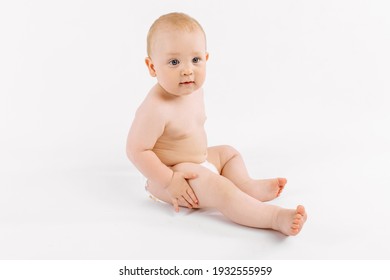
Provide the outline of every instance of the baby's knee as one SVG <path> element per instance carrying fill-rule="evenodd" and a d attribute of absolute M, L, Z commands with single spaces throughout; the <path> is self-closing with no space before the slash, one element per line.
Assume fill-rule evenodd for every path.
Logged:
<path fill-rule="evenodd" d="M 223 155 L 224 158 L 230 159 L 236 156 L 240 155 L 240 153 L 233 147 L 229 145 L 223 145 L 222 147 L 221 145 L 220 155 Z"/>
<path fill-rule="evenodd" d="M 214 173 L 205 167 L 198 164 L 192 163 L 181 163 L 171 167 L 174 172 L 188 173 L 192 173 L 196 174 L 196 178 L 195 179 L 191 179 L 189 180 L 190 184 L 195 184 L 200 187 L 206 186 L 215 185 L 218 178 L 217 174 Z"/>
<path fill-rule="evenodd" d="M 188 180 L 191 186 L 192 185 L 193 185 L 197 188 L 208 188 L 210 191 L 220 185 L 221 176 L 218 174 L 216 174 L 207 168 L 201 165 L 193 163 L 181 163 L 171 167 L 174 172 L 188 173 L 192 173 L 196 174 L 196 178 Z"/>
<path fill-rule="evenodd" d="M 192 163 L 181 163 L 172 167 L 173 172 L 179 172 L 187 174 L 190 173 L 196 174 L 196 178 L 194 179 L 190 179 L 189 181 L 190 183 L 195 182 L 197 182 L 197 185 L 203 185 L 216 179 L 211 176 L 212 174 L 216 175 L 206 168 L 198 164 Z"/>

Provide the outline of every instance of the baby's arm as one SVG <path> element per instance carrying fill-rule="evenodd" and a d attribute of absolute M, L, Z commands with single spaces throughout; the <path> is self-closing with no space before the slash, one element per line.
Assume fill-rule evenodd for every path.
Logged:
<path fill-rule="evenodd" d="M 126 150 L 128 157 L 143 175 L 150 180 L 155 182 L 162 186 L 168 186 L 173 175 L 173 171 L 161 162 L 154 152 L 152 150 L 157 140 L 163 133 L 165 125 L 165 121 L 152 111 L 142 107 L 138 109 L 128 135 Z"/>
<path fill-rule="evenodd" d="M 129 158 L 142 174 L 150 180 L 156 183 L 167 190 L 170 195 L 176 211 L 179 211 L 178 200 L 187 204 L 189 208 L 195 207 L 198 203 L 196 196 L 186 179 L 194 179 L 197 175 L 192 173 L 186 174 L 177 172 L 173 172 L 170 168 L 163 164 L 157 156 L 152 150 L 158 138 L 163 134 L 165 126 L 164 113 L 156 113 L 156 106 L 150 107 L 140 107 L 137 112 L 128 136 L 127 143 L 127 154 Z"/>

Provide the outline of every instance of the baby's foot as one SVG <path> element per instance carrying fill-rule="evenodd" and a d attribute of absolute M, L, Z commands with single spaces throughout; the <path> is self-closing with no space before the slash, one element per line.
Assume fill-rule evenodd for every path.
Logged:
<path fill-rule="evenodd" d="M 279 196 L 284 188 L 287 182 L 286 178 L 273 178 L 275 179 L 252 180 L 246 183 L 243 187 L 245 192 L 255 198 L 263 202 L 269 201 Z"/>
<path fill-rule="evenodd" d="M 281 208 L 278 213 L 274 220 L 273 229 L 281 232 L 286 235 L 297 235 L 301 230 L 307 218 L 307 215 L 305 209 L 302 205 L 298 205 L 296 209 L 285 209 Z"/>

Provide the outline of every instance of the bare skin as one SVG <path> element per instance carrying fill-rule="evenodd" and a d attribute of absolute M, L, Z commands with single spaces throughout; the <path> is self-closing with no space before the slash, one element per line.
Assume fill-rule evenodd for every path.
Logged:
<path fill-rule="evenodd" d="M 221 175 L 229 179 L 238 187 L 243 191 L 260 201 L 264 202 L 272 200 L 279 196 L 283 190 L 287 182 L 286 178 L 262 179 L 252 179 L 249 175 L 242 157 L 237 150 L 232 147 L 224 145 L 226 146 L 222 146 L 212 147 L 208 148 L 208 158 L 207 160 L 215 165 Z"/>
<path fill-rule="evenodd" d="M 263 203 L 242 191 L 229 180 L 225 177 L 214 173 L 199 164 L 189 163 L 181 163 L 172 167 L 173 170 L 182 174 L 191 175 L 191 173 L 197 173 L 196 178 L 188 180 L 189 184 L 196 194 L 200 204 L 188 208 L 215 208 L 232 221 L 236 223 L 250 227 L 272 229 L 280 232 L 286 235 L 297 235 L 300 231 L 307 218 L 306 212 L 303 206 L 299 205 L 296 209 L 286 209 L 276 206 Z M 161 200 L 170 203 L 170 198 L 169 193 L 162 189 L 152 182 L 149 182 L 148 189 L 152 194 Z M 179 199 L 179 205 L 183 207 L 189 207 L 186 201 Z"/>
<path fill-rule="evenodd" d="M 205 75 L 205 64 L 208 58 L 208 54 L 205 49 L 205 39 L 201 30 L 185 31 L 164 29 L 158 34 L 159 44 L 152 47 L 152 55 L 145 60 L 151 76 L 158 78 L 158 83 L 154 86 L 138 109 L 128 136 L 127 145 L 127 154 L 129 158 L 142 174 L 148 178 L 148 190 L 156 197 L 174 206 L 175 211 L 179 211 L 179 207 L 197 208 L 214 207 L 233 222 L 250 227 L 274 229 L 287 235 L 295 235 L 299 233 L 307 217 L 304 207 L 299 205 L 296 209 L 287 209 L 264 203 L 279 196 L 288 181 L 283 178 L 256 180 L 250 178 L 241 155 L 233 147 L 225 146 L 207 147 L 207 138 L 204 126 L 206 119 L 204 104 L 203 84 Z M 200 164 L 207 160 L 217 168 L 219 174 L 214 173 Z"/>
<path fill-rule="evenodd" d="M 285 209 L 281 209 L 279 214 L 272 228 L 285 234 L 286 235 L 296 235 L 299 233 L 303 226 L 307 218 L 307 215 L 305 209 L 302 205 L 299 205 L 295 210 Z"/>

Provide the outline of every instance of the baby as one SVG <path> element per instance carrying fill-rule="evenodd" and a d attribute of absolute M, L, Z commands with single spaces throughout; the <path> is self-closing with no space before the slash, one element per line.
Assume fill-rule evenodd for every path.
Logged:
<path fill-rule="evenodd" d="M 259 180 L 250 179 L 240 153 L 230 146 L 207 147 L 207 138 L 204 126 L 206 119 L 204 104 L 204 95 L 202 87 L 206 74 L 206 63 L 209 57 L 206 47 L 206 38 L 203 29 L 196 20 L 183 13 L 172 13 L 162 16 L 154 22 L 149 31 L 147 39 L 147 50 L 148 56 L 145 61 L 150 75 L 157 78 L 157 83 L 150 91 L 137 111 L 127 138 L 127 154 L 130 160 L 147 179 L 147 189 L 156 199 L 173 205 L 175 211 L 179 211 L 179 207 L 198 208 L 214 207 L 232 221 L 245 226 L 276 230 L 286 235 L 297 235 L 302 228 L 307 217 L 304 207 L 300 205 L 295 209 L 286 209 L 264 203 L 279 196 L 288 180 L 282 178 Z"/>

